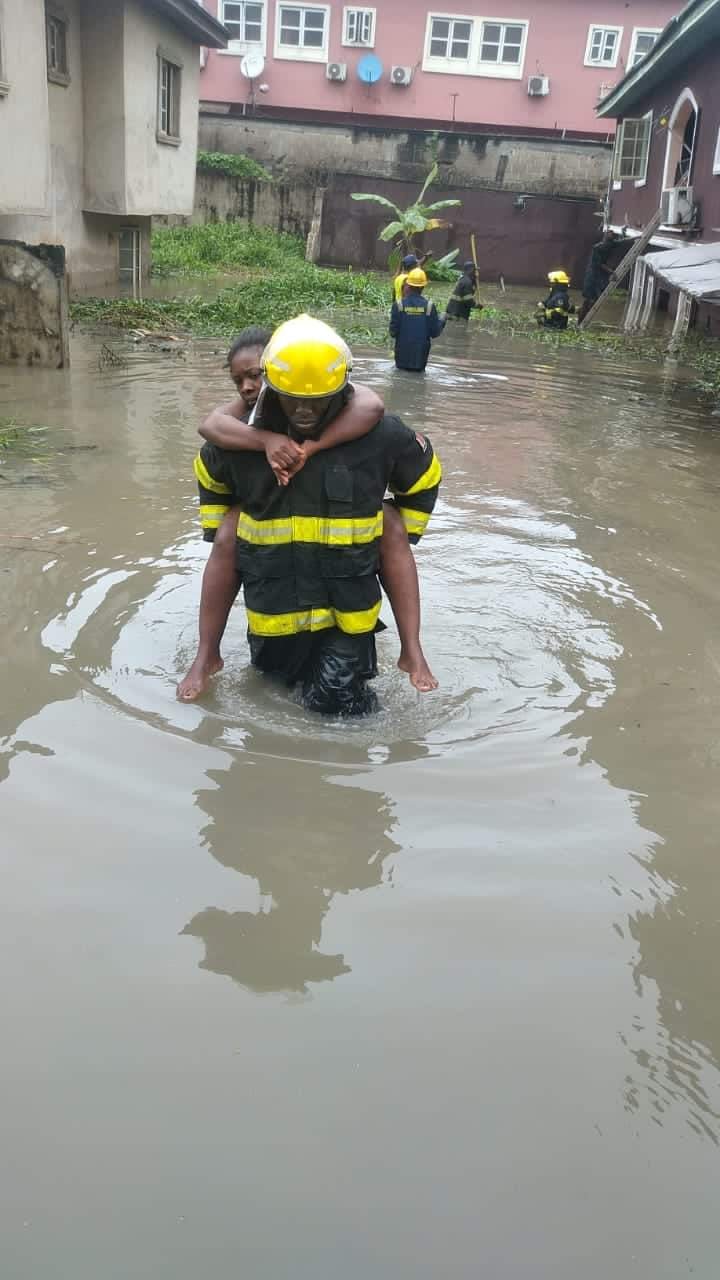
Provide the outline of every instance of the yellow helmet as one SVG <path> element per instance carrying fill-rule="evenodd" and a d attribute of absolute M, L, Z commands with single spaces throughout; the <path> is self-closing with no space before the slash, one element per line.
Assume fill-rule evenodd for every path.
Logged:
<path fill-rule="evenodd" d="M 292 397 L 315 399 L 330 396 L 342 390 L 347 384 L 352 366 L 351 352 L 342 338 L 325 323 L 304 313 L 279 326 L 264 350 L 261 363 L 266 383 L 275 391 Z"/>
<path fill-rule="evenodd" d="M 548 273 L 548 279 L 551 284 L 555 284 L 570 285 L 570 278 L 564 270 L 560 269 L 559 270 L 555 270 Z"/>
<path fill-rule="evenodd" d="M 428 278 L 425 272 L 419 268 L 414 268 L 407 274 L 406 283 L 409 287 L 422 288 L 428 284 Z"/>

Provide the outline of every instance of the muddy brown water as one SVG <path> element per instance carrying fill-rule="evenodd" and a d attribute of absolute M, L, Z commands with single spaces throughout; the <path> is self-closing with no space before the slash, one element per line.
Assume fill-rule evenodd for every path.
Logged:
<path fill-rule="evenodd" d="M 46 428 L 35 456 L 3 454 L 0 819 L 3 871 L 0 935 L 3 1014 L 1 1227 L 3 1280 L 183 1280 L 198 1276 L 278 1280 L 454 1277 L 504 1280 L 709 1279 L 717 1275 L 720 1078 L 719 960 L 720 424 L 669 371 L 455 333 L 445 339 L 425 380 L 395 373 L 384 356 L 360 352 L 357 373 L 435 442 L 446 468 L 442 502 L 419 555 L 427 649 L 442 685 L 436 696 L 414 696 L 397 670 L 394 630 L 380 640 L 379 717 L 349 726 L 315 720 L 248 670 L 240 608 L 231 622 L 226 669 L 203 706 L 178 706 L 173 687 L 191 658 L 202 562 L 190 468 L 197 419 L 226 393 L 219 343 L 194 343 L 183 357 L 127 348 L 127 367 L 98 370 L 99 338 L 75 337 L 71 372 L 0 371 L 0 411 Z"/>

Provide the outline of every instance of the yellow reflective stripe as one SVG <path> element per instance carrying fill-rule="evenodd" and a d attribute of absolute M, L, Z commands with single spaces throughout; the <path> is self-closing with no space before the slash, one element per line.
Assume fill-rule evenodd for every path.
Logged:
<path fill-rule="evenodd" d="M 201 524 L 204 529 L 218 528 L 222 522 L 229 509 L 229 505 L 210 505 L 200 504 L 200 512 Z"/>
<path fill-rule="evenodd" d="M 362 634 L 373 630 L 379 617 L 381 602 L 366 610 L 346 612 L 327 608 L 317 608 L 280 614 L 264 614 L 248 609 L 247 614 L 248 626 L 251 633 L 259 636 L 272 637 L 290 636 L 305 631 L 315 632 L 335 626 L 349 634 Z"/>
<path fill-rule="evenodd" d="M 277 519 L 258 521 L 244 513 L 240 515 L 237 532 L 238 538 L 251 544 L 267 546 L 301 542 L 332 546 L 347 546 L 372 543 L 383 534 L 383 513 L 381 509 L 375 515 L 355 518 L 290 516 Z"/>
<path fill-rule="evenodd" d="M 381 601 L 379 601 L 367 610 L 346 612 L 337 610 L 334 611 L 336 624 L 340 630 L 349 634 L 360 634 L 373 631 L 380 615 Z"/>
<path fill-rule="evenodd" d="M 399 507 L 398 509 L 408 534 L 422 535 L 426 528 L 430 518 L 430 514 L 407 508 Z"/>
<path fill-rule="evenodd" d="M 271 637 L 288 636 L 304 631 L 316 631 L 332 627 L 336 624 L 332 611 L 326 608 L 321 608 L 281 614 L 265 614 L 247 609 L 247 617 L 249 629 L 255 635 Z"/>
<path fill-rule="evenodd" d="M 427 470 L 411 488 L 406 491 L 392 490 L 396 495 L 403 496 L 409 496 L 432 488 L 439 484 L 442 478 L 442 469 L 439 458 L 435 455 L 431 464 Z"/>
<path fill-rule="evenodd" d="M 204 463 L 200 454 L 195 456 L 194 465 L 194 472 L 197 479 L 203 488 L 215 493 L 222 494 L 230 494 L 231 491 L 229 487 L 217 481 L 211 476 Z"/>

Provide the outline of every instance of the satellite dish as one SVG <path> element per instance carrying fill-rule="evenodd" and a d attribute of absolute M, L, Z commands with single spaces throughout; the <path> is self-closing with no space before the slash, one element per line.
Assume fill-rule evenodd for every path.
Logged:
<path fill-rule="evenodd" d="M 375 54 L 367 54 L 361 59 L 357 65 L 357 73 L 360 80 L 367 84 L 372 84 L 378 82 L 382 76 L 383 68 L 381 61 Z"/>
<path fill-rule="evenodd" d="M 240 70 L 243 77 L 253 80 L 259 77 L 263 72 L 265 65 L 265 60 L 262 54 L 258 50 L 249 52 L 242 57 L 240 64 Z"/>

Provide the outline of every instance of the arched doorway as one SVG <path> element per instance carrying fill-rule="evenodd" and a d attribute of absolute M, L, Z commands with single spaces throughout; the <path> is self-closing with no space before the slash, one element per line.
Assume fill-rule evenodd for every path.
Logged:
<path fill-rule="evenodd" d="M 695 142 L 698 120 L 698 104 L 690 89 L 685 89 L 675 104 L 668 123 L 668 133 L 663 188 L 684 188 L 691 184 Z"/>

